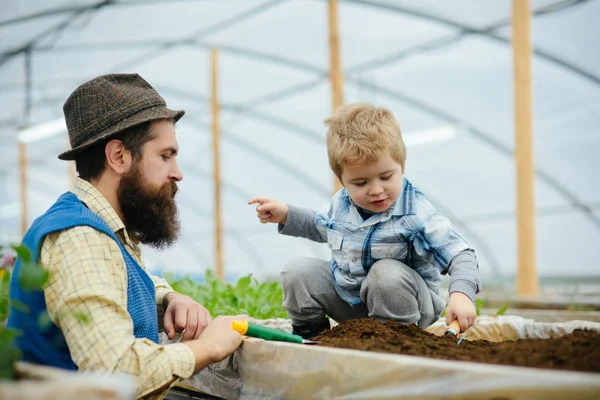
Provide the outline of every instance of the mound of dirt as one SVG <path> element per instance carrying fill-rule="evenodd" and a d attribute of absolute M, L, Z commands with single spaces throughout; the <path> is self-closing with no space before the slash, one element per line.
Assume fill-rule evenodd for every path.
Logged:
<path fill-rule="evenodd" d="M 415 325 L 407 325 L 392 321 L 382 322 L 369 318 L 341 321 L 335 328 L 324 331 L 315 338 L 323 346 L 389 353 L 395 353 L 441 359 L 467 361 L 494 364 L 600 373 L 600 331 L 576 330 L 571 334 L 559 338 L 547 339 L 524 339 L 497 343 L 484 340 L 464 340 L 457 346 L 457 337 L 450 335 L 440 337 L 422 330 Z"/>

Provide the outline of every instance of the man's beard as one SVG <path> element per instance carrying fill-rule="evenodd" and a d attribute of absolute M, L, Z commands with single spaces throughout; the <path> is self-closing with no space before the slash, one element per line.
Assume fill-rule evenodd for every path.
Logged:
<path fill-rule="evenodd" d="M 125 226 L 130 236 L 144 244 L 149 245 L 160 250 L 170 246 L 176 241 L 180 228 L 177 206 L 174 197 L 178 189 L 175 180 L 158 188 L 151 187 L 143 177 L 135 163 L 131 170 L 122 176 L 117 192 L 118 200 L 124 219 Z"/>

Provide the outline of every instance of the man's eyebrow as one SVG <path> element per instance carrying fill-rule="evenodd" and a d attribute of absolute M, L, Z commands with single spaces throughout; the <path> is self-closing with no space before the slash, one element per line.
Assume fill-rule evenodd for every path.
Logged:
<path fill-rule="evenodd" d="M 165 148 L 161 151 L 161 153 L 164 152 L 169 151 L 170 155 L 177 155 L 179 150 L 174 147 L 170 146 Z"/>

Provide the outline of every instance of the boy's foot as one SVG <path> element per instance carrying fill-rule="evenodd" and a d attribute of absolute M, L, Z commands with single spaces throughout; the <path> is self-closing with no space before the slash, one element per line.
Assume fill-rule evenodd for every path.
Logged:
<path fill-rule="evenodd" d="M 300 336 L 305 339 L 308 339 L 318 335 L 321 332 L 326 329 L 330 329 L 330 322 L 328 318 L 324 318 L 323 320 L 316 322 L 299 325 L 292 325 L 292 333 L 296 335 Z"/>

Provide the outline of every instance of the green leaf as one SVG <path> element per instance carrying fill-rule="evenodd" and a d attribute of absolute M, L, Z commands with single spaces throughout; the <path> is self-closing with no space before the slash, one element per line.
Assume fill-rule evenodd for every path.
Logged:
<path fill-rule="evenodd" d="M 21 331 L 6 328 L 0 323 L 0 381 L 5 380 L 14 380 L 16 375 L 15 364 L 21 357 L 21 353 L 13 344 L 14 339 Z"/>
<path fill-rule="evenodd" d="M 284 318 L 288 316 L 282 305 L 283 294 L 280 283 L 276 281 L 261 283 L 250 274 L 241 278 L 234 284 L 226 284 L 210 270 L 206 269 L 204 283 L 196 282 L 187 276 L 178 280 L 174 279 L 168 272 L 163 276 L 177 292 L 190 296 L 201 304 L 215 317 L 221 315 L 232 315 L 245 313 L 257 318 Z"/>
<path fill-rule="evenodd" d="M 485 305 L 485 300 L 477 298 L 475 301 L 475 303 L 476 315 L 478 316 L 480 315 L 480 311 Z"/>
<path fill-rule="evenodd" d="M 0 340 L 2 343 L 6 342 L 10 342 L 17 336 L 21 333 L 21 331 L 16 329 L 10 328 L 5 328 L 2 326 L 0 326 Z"/>
<path fill-rule="evenodd" d="M 236 292 L 245 291 L 247 290 L 251 282 L 251 278 L 252 276 L 251 274 L 241 278 L 237 281 L 236 290 Z"/>
<path fill-rule="evenodd" d="M 19 283 L 23 289 L 30 291 L 35 290 L 42 288 L 44 284 L 48 281 L 49 275 L 48 271 L 40 266 L 34 265 L 28 264 L 30 265 L 23 265 L 23 268 L 21 268 L 18 279 L 19 279 Z"/>
<path fill-rule="evenodd" d="M 504 315 L 508 308 L 509 308 L 510 304 L 508 303 L 506 303 L 503 307 L 498 310 L 495 315 L 501 316 L 499 315 Z"/>
<path fill-rule="evenodd" d="M 30 309 L 27 305 L 17 300 L 12 299 L 11 301 L 10 299 L 10 305 L 15 308 L 25 313 L 29 313 Z"/>
<path fill-rule="evenodd" d="M 49 317 L 47 313 L 48 312 L 40 312 L 37 319 L 37 324 L 40 329 L 40 330 L 45 331 L 51 326 L 52 322 Z"/>
<path fill-rule="evenodd" d="M 164 272 L 162 276 L 172 287 L 173 282 L 175 282 L 175 278 L 173 273 L 169 272 Z"/>
<path fill-rule="evenodd" d="M 84 324 L 87 324 L 91 322 L 91 318 L 89 314 L 85 312 L 75 312 L 74 315 L 76 319 L 80 322 Z"/>
<path fill-rule="evenodd" d="M 31 253 L 29 249 L 24 245 L 20 245 L 18 246 L 14 246 L 13 248 L 23 263 L 30 263 L 31 261 Z"/>

